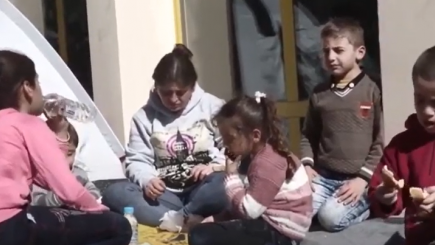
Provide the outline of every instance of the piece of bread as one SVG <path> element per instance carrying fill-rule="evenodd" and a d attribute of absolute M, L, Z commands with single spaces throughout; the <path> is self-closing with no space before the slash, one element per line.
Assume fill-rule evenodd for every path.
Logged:
<path fill-rule="evenodd" d="M 411 198 L 415 199 L 413 200 L 421 201 L 425 199 L 429 194 L 424 190 L 421 188 L 415 187 L 411 187 L 409 190 Z"/>
<path fill-rule="evenodd" d="M 394 177 L 394 173 L 388 169 L 389 168 L 385 165 L 382 170 L 382 174 L 383 173 L 391 178 L 391 179 L 395 184 L 398 188 L 402 189 L 404 186 L 404 181 L 403 179 L 399 180 L 396 180 Z"/>

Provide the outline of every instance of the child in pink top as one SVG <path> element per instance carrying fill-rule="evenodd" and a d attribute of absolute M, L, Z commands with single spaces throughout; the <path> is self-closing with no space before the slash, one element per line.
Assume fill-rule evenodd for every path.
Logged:
<path fill-rule="evenodd" d="M 189 233 L 189 245 L 256 245 L 275 244 L 292 245 L 297 244 L 304 239 L 311 223 L 312 205 L 312 193 L 307 173 L 299 161 L 288 149 L 280 129 L 281 125 L 276 113 L 275 103 L 267 99 L 264 94 L 257 92 L 256 98 L 244 96 L 232 100 L 226 103 L 216 115 L 215 120 L 222 136 L 223 141 L 228 153 L 225 170 L 226 174 L 225 184 L 227 196 L 232 205 L 230 212 L 230 221 L 211 223 L 204 223 L 193 227 Z M 248 184 L 245 185 L 239 175 L 239 165 L 241 160 L 249 162 L 247 173 Z"/>
<path fill-rule="evenodd" d="M 29 244 L 55 244 L 59 243 L 71 245 L 101 244 L 108 245 L 128 245 L 131 234 L 131 229 L 128 223 L 122 216 L 109 212 L 106 207 L 100 204 L 76 179 L 69 169 L 65 158 L 58 146 L 55 136 L 41 119 L 37 117 L 43 111 L 43 99 L 34 64 L 27 56 L 10 51 L 0 50 L 0 190 L 0 244 L 16 245 Z M 43 207 L 29 207 L 33 183 L 53 191 L 65 205 L 77 211 L 73 211 Z M 121 233 L 116 229 L 122 229 Z"/>

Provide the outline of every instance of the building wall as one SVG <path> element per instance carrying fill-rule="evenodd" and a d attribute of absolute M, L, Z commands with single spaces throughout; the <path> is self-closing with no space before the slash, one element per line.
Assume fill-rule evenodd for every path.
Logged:
<path fill-rule="evenodd" d="M 408 115 L 414 112 L 413 103 L 413 90 L 411 76 L 411 70 L 413 64 L 422 51 L 431 46 L 435 45 L 435 34 L 432 30 L 435 22 L 435 1 L 431 0 L 380 0 L 378 3 L 380 35 L 381 64 L 383 87 L 383 97 L 386 143 L 396 134 L 404 129 L 404 122 Z"/>
<path fill-rule="evenodd" d="M 194 54 L 193 60 L 198 72 L 200 85 L 208 92 L 225 99 L 231 98 L 233 94 L 233 88 L 231 72 L 231 62 L 228 33 L 227 0 L 212 1 L 196 0 L 182 0 L 182 4 L 184 33 L 184 41 Z"/>
<path fill-rule="evenodd" d="M 38 30 L 42 32 L 44 31 L 44 26 L 43 7 L 42 0 L 11 0 L 9 1 L 13 4 L 27 17 Z"/>
<path fill-rule="evenodd" d="M 146 1 L 138 0 L 124 1 L 106 0 L 104 1 L 87 1 L 88 6 L 89 26 L 93 78 L 96 103 L 120 140 L 124 142 L 128 136 L 129 124 L 132 115 L 148 99 L 148 92 L 153 84 L 151 77 L 152 71 L 161 56 L 170 51 L 177 40 L 173 1 Z M 435 0 L 383 0 L 379 2 L 380 38 L 386 142 L 403 129 L 403 123 L 407 116 L 413 112 L 412 86 L 410 73 L 412 65 L 418 55 L 426 48 L 435 44 L 435 33 L 429 31 L 435 21 Z M 232 96 L 232 90 L 226 1 L 181 0 L 184 32 L 183 39 L 194 53 L 194 61 L 200 75 L 200 84 L 208 91 L 226 99 Z M 42 0 L 11 0 L 39 29 L 43 31 Z"/>
<path fill-rule="evenodd" d="M 154 0 L 150 1 L 136 0 L 126 1 L 110 0 L 102 1 L 87 1 L 89 30 L 94 96 L 95 102 L 121 142 L 126 142 L 130 128 L 130 122 L 133 115 L 147 101 L 149 92 L 153 85 L 152 74 L 155 66 L 162 56 L 171 51 L 176 40 L 176 36 L 173 1 L 162 1 Z"/>

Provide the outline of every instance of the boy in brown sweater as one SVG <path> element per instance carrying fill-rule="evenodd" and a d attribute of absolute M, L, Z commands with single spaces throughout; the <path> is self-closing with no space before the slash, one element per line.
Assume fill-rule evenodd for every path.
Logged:
<path fill-rule="evenodd" d="M 323 42 L 324 64 L 331 74 L 331 80 L 318 85 L 314 90 L 311 96 L 302 134 L 301 147 L 301 159 L 311 180 L 313 189 L 313 209 L 318 218 L 320 224 L 328 231 L 340 231 L 351 225 L 365 220 L 369 215 L 369 204 L 366 192 L 366 188 L 374 169 L 379 161 L 382 154 L 383 144 L 383 132 L 381 102 L 381 92 L 377 85 L 361 70 L 359 63 L 365 55 L 364 36 L 362 28 L 356 21 L 349 19 L 333 19 L 325 25 L 321 32 L 321 37 Z"/>

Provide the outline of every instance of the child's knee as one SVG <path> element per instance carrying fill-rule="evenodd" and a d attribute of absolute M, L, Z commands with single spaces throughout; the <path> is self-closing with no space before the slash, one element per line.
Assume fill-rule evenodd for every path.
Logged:
<path fill-rule="evenodd" d="M 324 204 L 319 210 L 317 214 L 318 220 L 321 226 L 326 230 L 332 232 L 337 232 L 342 230 L 346 228 L 351 224 L 352 219 L 352 213 L 349 209 L 349 207 L 341 203 L 336 200 L 330 200 Z"/>
<path fill-rule="evenodd" d="M 224 183 L 224 175 L 221 173 L 213 173 L 206 177 L 207 179 L 204 180 L 204 182 L 200 188 L 203 189 L 207 189 L 207 191 L 203 191 L 202 193 L 207 195 L 208 196 L 213 199 L 214 198 L 212 197 L 222 199 L 220 198 L 226 197 L 226 193 Z"/>
<path fill-rule="evenodd" d="M 317 215 L 318 220 L 323 229 L 330 232 L 337 232 L 342 230 L 346 228 L 348 225 L 344 216 L 339 214 L 333 213 L 329 210 L 320 209 Z"/>
<path fill-rule="evenodd" d="M 123 207 L 131 205 L 131 200 L 136 198 L 136 196 L 142 196 L 141 192 L 140 187 L 132 183 L 128 182 L 120 182 L 110 185 L 102 194 L 102 203 L 112 209 L 118 212 L 123 212 Z"/>
<path fill-rule="evenodd" d="M 364 220 L 366 215 L 366 211 L 363 206 L 357 206 L 345 205 L 342 203 L 340 203 L 336 200 L 329 200 L 325 205 L 321 207 L 317 214 L 318 220 L 321 226 L 326 230 L 332 232 L 337 232 L 345 229 L 356 222 Z"/>

